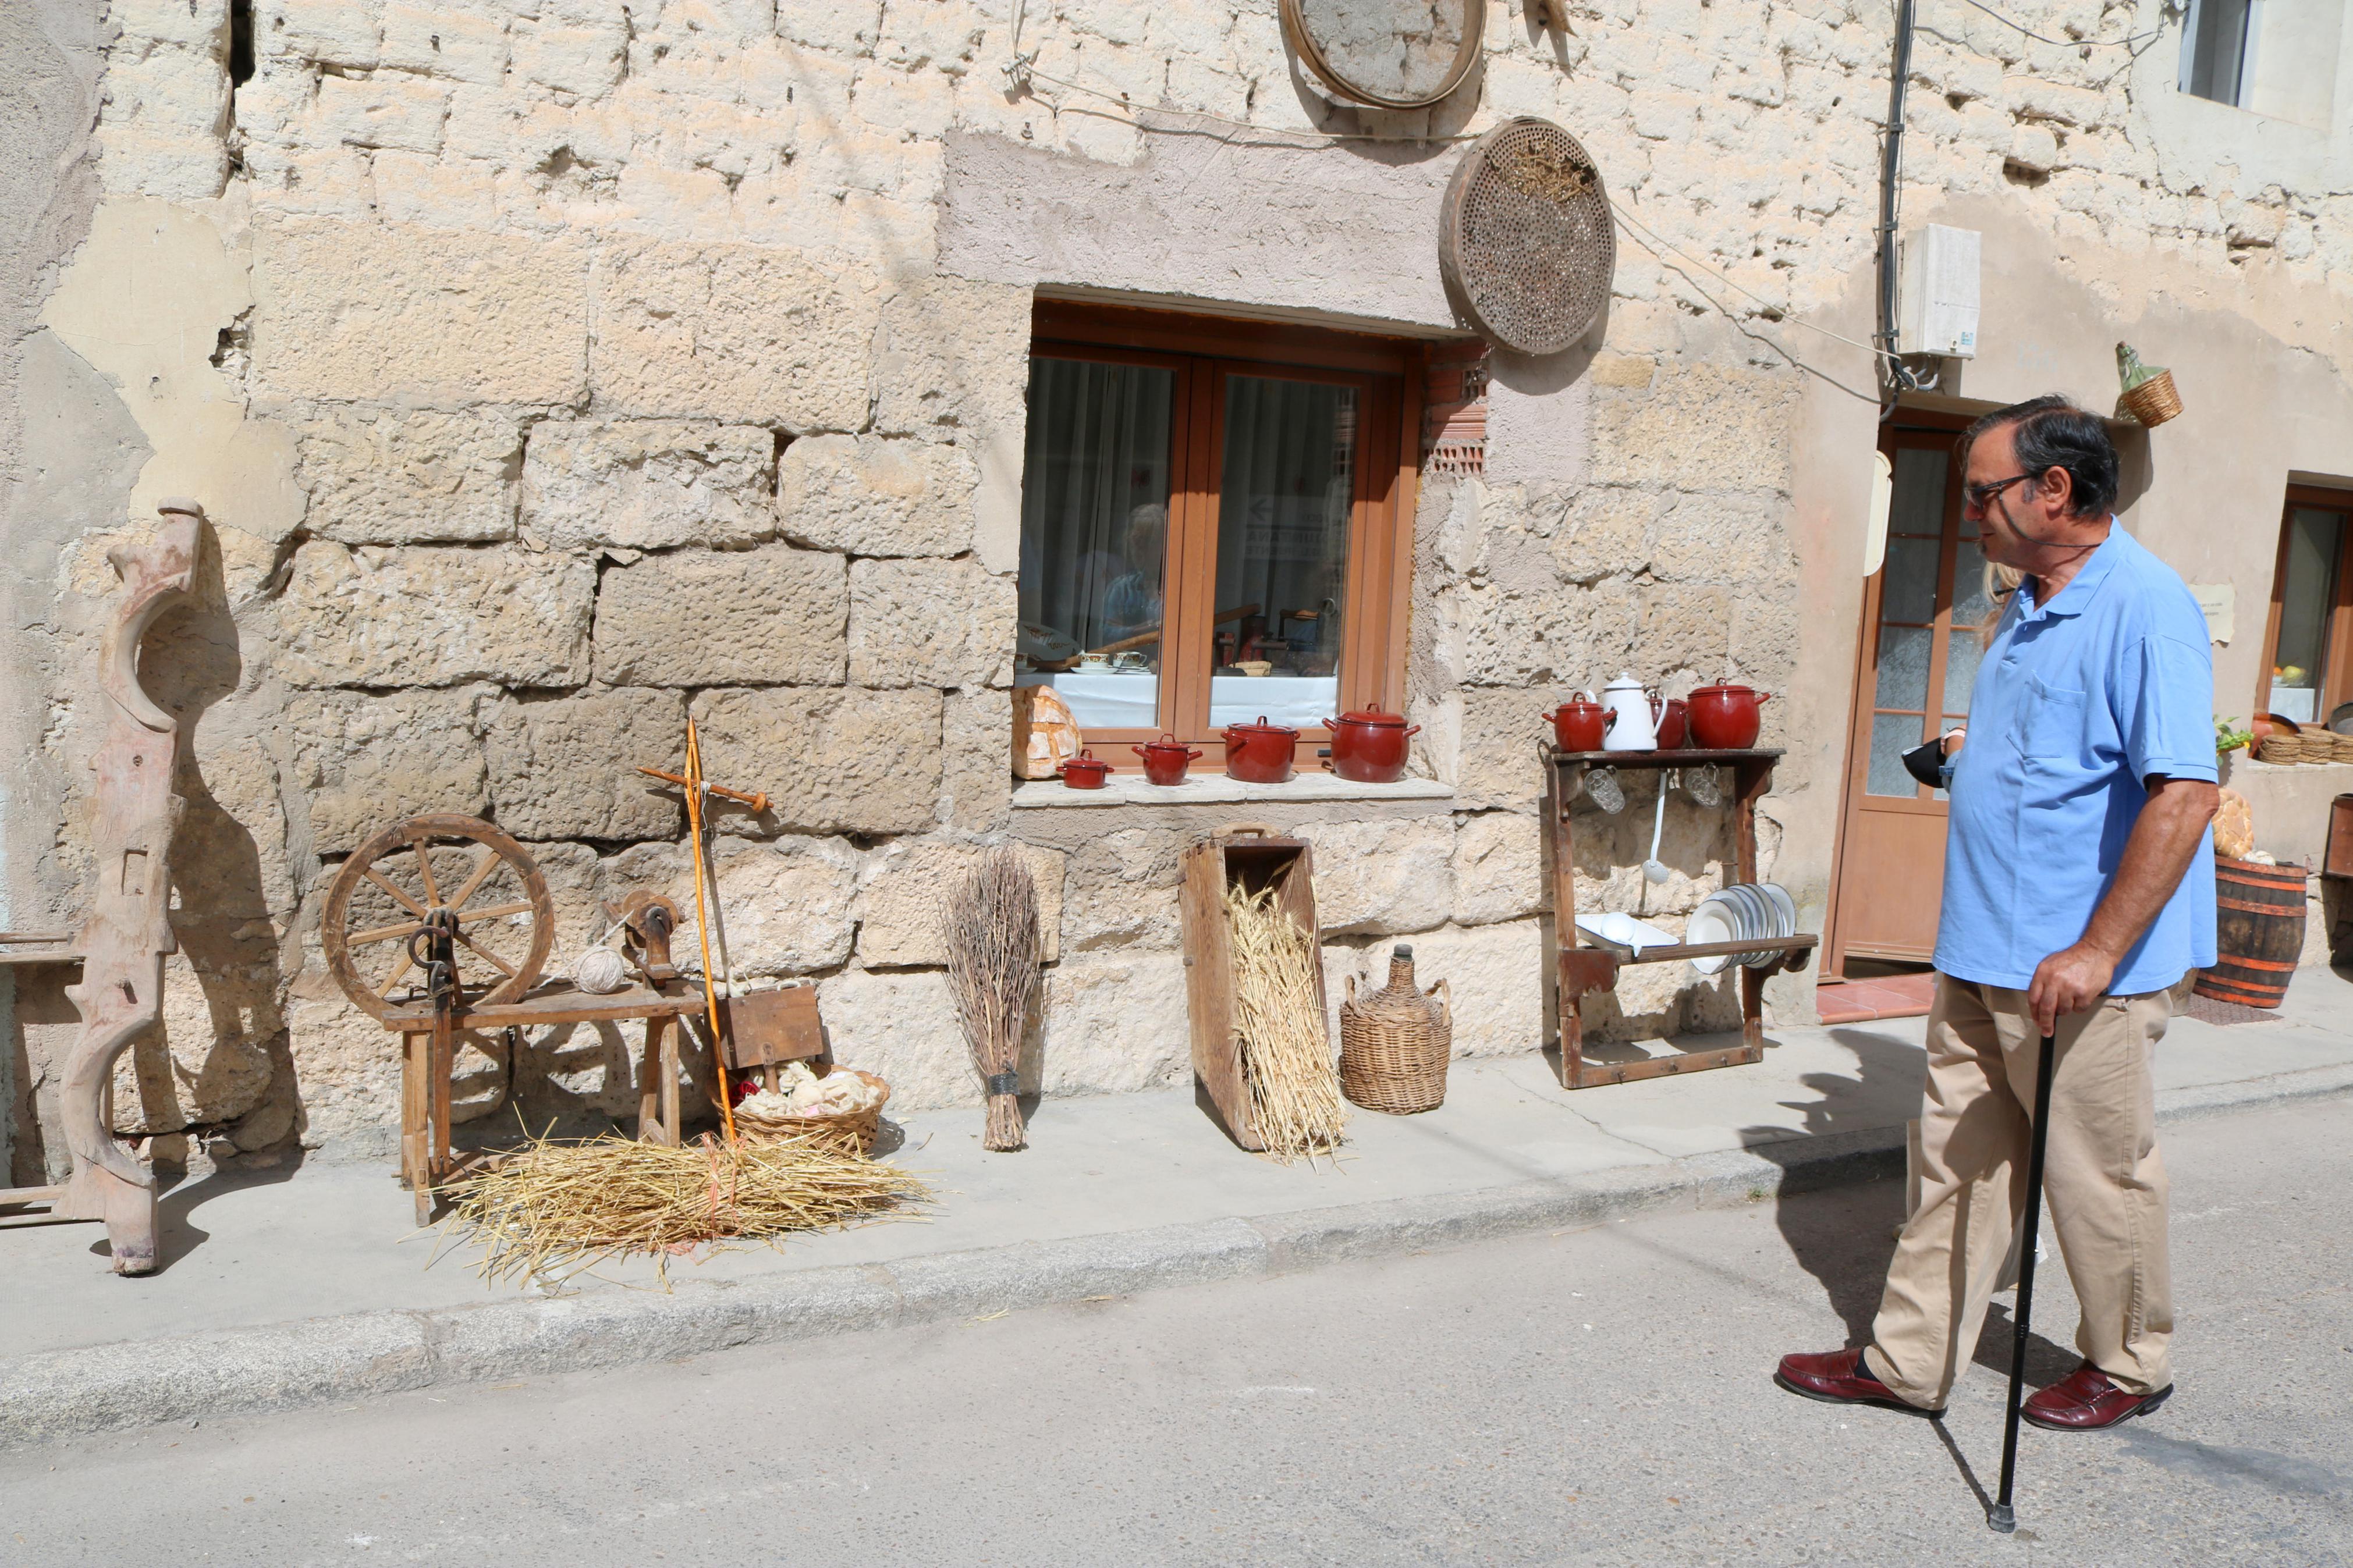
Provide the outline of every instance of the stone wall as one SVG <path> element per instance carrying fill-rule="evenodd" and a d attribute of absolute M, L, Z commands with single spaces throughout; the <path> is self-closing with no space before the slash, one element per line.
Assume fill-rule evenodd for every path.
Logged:
<path fill-rule="evenodd" d="M 1883 6 L 1604 0 L 1551 31 L 1498 3 L 1474 84 L 1429 115 L 1360 113 L 1325 103 L 1291 65 L 1271 1 L 1028 3 L 1021 42 L 1039 75 L 1018 86 L 1005 1 L 255 0 L 251 79 L 233 84 L 227 0 L 128 0 L 113 8 L 95 132 L 97 202 L 22 351 L 84 390 L 59 424 L 112 479 L 43 495 L 10 584 L 41 637 L 10 668 L 10 712 L 34 716 L 6 826 L 6 886 L 23 924 L 71 920 L 84 871 L 90 635 L 111 590 L 102 548 L 167 494 L 195 494 L 212 520 L 202 605 L 158 627 L 147 659 L 194 729 L 167 1024 L 126 1068 L 117 1104 L 160 1157 L 389 1147 L 395 1053 L 323 975 L 312 931 L 326 876 L 372 826 L 423 808 L 484 812 L 532 845 L 565 915 L 558 966 L 579 951 L 596 896 L 683 882 L 678 810 L 628 770 L 675 754 L 691 712 L 712 774 L 767 791 L 772 812 L 723 817 L 720 875 L 748 968 L 815 979 L 842 1056 L 891 1077 L 906 1105 L 972 1098 L 927 918 L 944 879 L 984 841 L 1030 840 L 1058 927 L 1031 1075 L 1048 1092 L 1117 1091 L 1180 1078 L 1185 1053 L 1173 885 L 1179 834 L 1145 817 L 1076 843 L 1012 805 L 1005 770 L 1029 317 L 1038 293 L 1099 290 L 1195 308 L 1457 336 L 1430 244 L 1452 143 L 1511 113 L 1546 114 L 1583 137 L 1629 215 L 1609 316 L 1593 342 L 1544 363 L 1496 357 L 1485 477 L 1431 479 L 1419 497 L 1409 690 L 1422 772 L 1455 786 L 1449 810 L 1403 819 L 1335 805 L 1315 814 L 1335 975 L 1371 972 L 1398 933 L 1455 984 L 1464 1052 L 1527 1049 L 1542 1026 L 1532 740 L 1550 703 L 1624 669 L 1677 690 L 1728 672 L 1783 694 L 1767 731 L 1792 750 L 1766 808 L 1767 848 L 1815 921 L 1828 898 L 1871 443 L 1870 238 L 1889 37 Z M 2158 298 L 2307 351 L 2306 406 L 2331 408 L 2353 363 L 2353 200 L 2343 174 L 2218 166 L 2151 130 L 2168 73 L 2128 50 L 2040 45 L 1957 0 L 1934 0 L 1915 53 L 1906 224 L 1957 213 L 2011 226 L 1989 289 L 2090 300 L 1968 372 L 1971 395 L 2107 385 L 2096 340 Z M 582 1030 L 470 1056 L 468 1103 L 595 1120 L 631 1105 L 621 1032 Z M 1619 818 L 1594 818 L 1579 875 L 1601 904 L 1682 913 L 1720 872 L 1722 837 L 1686 801 L 1668 813 L 1676 882 L 1643 892 L 1647 793 Z M 1724 1023 L 1725 989 L 1643 970 L 1597 1028 L 1622 1035 Z M 68 1016 L 54 990 L 28 994 L 18 1018 L 31 1117 Z M 2105 39 L 2157 25 L 2157 0 L 2041 10 L 2039 31 Z M 1804 979 L 1775 984 L 1778 1016 L 1810 1016 Z"/>

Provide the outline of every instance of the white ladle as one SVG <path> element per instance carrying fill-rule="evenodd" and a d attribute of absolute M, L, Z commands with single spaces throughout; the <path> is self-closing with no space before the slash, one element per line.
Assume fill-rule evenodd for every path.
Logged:
<path fill-rule="evenodd" d="M 1657 807 L 1654 816 L 1653 838 L 1649 857 L 1642 864 L 1643 874 L 1651 883 L 1664 884 L 1670 879 L 1670 869 L 1658 858 L 1662 830 L 1664 807 L 1670 785 L 1662 775 L 1659 784 Z"/>

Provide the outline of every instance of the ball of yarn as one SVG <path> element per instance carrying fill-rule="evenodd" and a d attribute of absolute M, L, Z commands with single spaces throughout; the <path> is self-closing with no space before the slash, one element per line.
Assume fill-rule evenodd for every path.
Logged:
<path fill-rule="evenodd" d="M 620 990 L 627 983 L 627 970 L 621 954 L 612 948 L 599 945 L 586 950 L 575 967 L 574 981 L 582 991 L 593 994 L 609 994 Z"/>

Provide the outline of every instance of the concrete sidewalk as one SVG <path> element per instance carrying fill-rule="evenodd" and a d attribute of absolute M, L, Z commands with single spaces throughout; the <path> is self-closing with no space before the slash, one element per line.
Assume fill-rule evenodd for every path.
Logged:
<path fill-rule="evenodd" d="M 976 1110 L 911 1114 L 896 1161 L 931 1178 L 938 1199 L 928 1216 L 672 1262 L 666 1292 L 649 1260 L 607 1267 L 563 1293 L 481 1284 L 462 1239 L 412 1232 L 409 1200 L 384 1167 L 316 1164 L 268 1180 L 209 1178 L 167 1194 L 162 1269 L 146 1279 L 112 1277 L 95 1226 L 21 1226 L 0 1232 L 0 1443 L 485 1377 L 630 1363 L 769 1340 L 953 1317 L 1439 1246 L 1519 1228 L 1596 1223 L 1668 1204 L 1731 1203 L 1902 1171 L 1905 1122 L 1916 1111 L 1925 1019 L 1775 1031 L 1763 1064 L 1567 1094 L 1540 1056 L 1455 1065 L 1445 1107 L 1412 1119 L 1358 1112 L 1339 1169 L 1282 1168 L 1237 1151 L 1181 1091 L 1045 1102 L 1033 1118 L 1029 1152 L 985 1155 Z M 2277 1020 L 2223 1028 L 2177 1018 L 2158 1058 L 2159 1115 L 2168 1120 L 2308 1096 L 2353 1093 L 2353 984 L 2326 970 L 2305 971 Z"/>

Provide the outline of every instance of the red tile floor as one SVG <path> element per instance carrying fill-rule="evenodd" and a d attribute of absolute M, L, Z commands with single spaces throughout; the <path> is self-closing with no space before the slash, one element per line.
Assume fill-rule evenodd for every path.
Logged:
<path fill-rule="evenodd" d="M 1884 974 L 1859 977 L 1838 983 L 1825 983 L 1817 989 L 1818 1006 L 1823 1025 L 1849 1024 L 1873 1020 L 1925 1016 L 1930 1009 L 1934 982 L 1934 972 L 1925 971 L 1913 973 Z"/>

